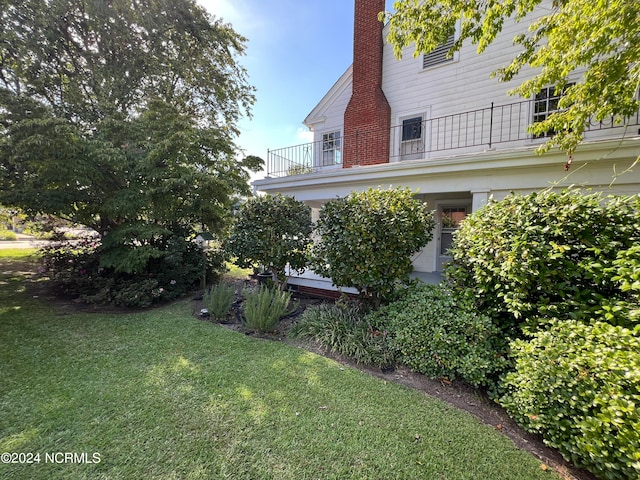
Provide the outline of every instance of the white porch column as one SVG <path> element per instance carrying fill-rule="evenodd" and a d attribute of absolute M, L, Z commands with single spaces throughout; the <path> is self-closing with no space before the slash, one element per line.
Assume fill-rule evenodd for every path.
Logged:
<path fill-rule="evenodd" d="M 472 204 L 472 212 L 475 212 L 488 203 L 490 190 L 486 189 L 487 190 L 475 190 L 471 191 L 473 197 Z"/>

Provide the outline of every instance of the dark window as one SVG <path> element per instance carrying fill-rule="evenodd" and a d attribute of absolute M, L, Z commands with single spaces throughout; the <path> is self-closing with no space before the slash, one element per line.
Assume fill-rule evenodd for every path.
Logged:
<path fill-rule="evenodd" d="M 423 135 L 423 116 L 418 116 L 405 119 L 402 122 L 401 141 L 400 154 L 402 160 L 409 160 L 421 158 L 424 156 L 425 146 Z"/>
<path fill-rule="evenodd" d="M 420 116 L 403 120 L 402 133 L 402 142 L 406 141 L 415 140 L 422 138 L 422 117 Z"/>

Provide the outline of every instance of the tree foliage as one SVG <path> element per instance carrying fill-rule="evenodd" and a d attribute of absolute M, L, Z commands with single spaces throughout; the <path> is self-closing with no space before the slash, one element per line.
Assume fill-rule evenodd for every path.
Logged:
<path fill-rule="evenodd" d="M 128 272 L 143 271 L 147 260 L 163 256 L 175 231 L 190 233 L 196 224 L 218 233 L 225 226 L 234 194 L 248 194 L 248 169 L 258 169 L 261 162 L 256 156 L 238 162 L 235 142 L 238 118 L 247 113 L 255 98 L 237 58 L 243 53 L 245 39 L 219 20 L 211 17 L 192 0 L 25 0 L 20 2 L 0 1 L 0 203 L 19 206 L 29 213 L 48 213 L 92 227 L 103 236 L 104 265 Z"/>
<path fill-rule="evenodd" d="M 235 263 L 242 268 L 254 267 L 262 267 L 275 276 L 278 284 L 283 287 L 286 283 L 286 266 L 301 273 L 308 264 L 312 229 L 311 208 L 294 198 L 279 194 L 272 196 L 261 196 L 250 199 L 242 208 L 226 245 L 231 255 L 236 257 Z"/>
<path fill-rule="evenodd" d="M 386 15 L 390 23 L 389 41 L 394 45 L 396 55 L 400 56 L 404 47 L 415 44 L 415 54 L 430 52 L 455 32 L 458 21 L 460 36 L 449 53 L 459 50 L 464 42 L 469 40 L 476 44 L 480 54 L 498 37 L 506 22 L 529 22 L 525 32 L 515 37 L 513 42 L 523 48 L 511 63 L 495 72 L 499 80 L 510 81 L 529 66 L 537 73 L 510 93 L 529 98 L 550 84 L 565 90 L 559 105 L 561 111 L 532 126 L 531 131 L 538 134 L 553 130 L 556 134 L 541 150 L 557 145 L 571 154 L 580 143 L 588 121 L 598 121 L 613 117 L 620 123 L 638 111 L 638 89 L 640 85 L 640 3 L 635 0 L 594 1 L 590 0 L 559 0 L 552 2 L 541 0 L 425 0 L 399 0 L 394 3 L 395 13 Z M 569 81 L 575 82 L 571 74 L 576 71 L 584 72 L 575 84 L 568 86 Z"/>
<path fill-rule="evenodd" d="M 314 251 L 314 271 L 330 278 L 336 286 L 353 287 L 377 306 L 390 299 L 398 282 L 407 281 L 412 270 L 411 256 L 428 243 L 433 238 L 434 219 L 426 204 L 415 198 L 410 189 L 404 188 L 387 189 L 372 189 L 362 192 L 353 192 L 346 197 L 329 201 L 322 208 L 317 226 L 319 240 Z"/>

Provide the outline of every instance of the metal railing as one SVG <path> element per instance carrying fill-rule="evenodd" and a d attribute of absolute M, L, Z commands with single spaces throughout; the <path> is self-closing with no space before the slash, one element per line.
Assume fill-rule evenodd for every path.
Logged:
<path fill-rule="evenodd" d="M 343 152 L 348 151 L 356 158 L 349 159 L 351 164 L 378 163 L 389 161 L 404 161 L 428 158 L 438 156 L 439 152 L 456 151 L 456 153 L 467 153 L 496 148 L 514 148 L 535 140 L 527 130 L 532 118 L 533 100 L 495 106 L 492 102 L 490 107 L 423 120 L 420 125 L 418 138 L 403 139 L 403 125 L 392 126 L 389 133 L 382 131 L 361 131 L 356 134 L 325 142 L 320 141 L 267 151 L 267 176 L 272 177 L 307 174 L 333 166 L 340 166 L 343 160 Z M 591 132 L 640 125 L 640 109 L 635 115 L 621 123 L 612 118 L 603 121 L 589 122 L 585 132 Z M 381 152 L 385 148 L 376 148 L 384 142 L 389 142 L 389 158 L 372 158 L 376 151 Z"/>

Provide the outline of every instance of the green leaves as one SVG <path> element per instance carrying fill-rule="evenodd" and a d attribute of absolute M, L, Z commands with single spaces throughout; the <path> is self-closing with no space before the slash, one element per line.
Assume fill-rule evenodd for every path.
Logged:
<path fill-rule="evenodd" d="M 639 197 L 604 198 L 598 194 L 583 194 L 577 191 L 566 191 L 561 193 L 545 192 L 524 196 L 512 195 L 499 202 L 493 202 L 466 218 L 457 234 L 452 254 L 454 259 L 447 273 L 457 287 L 475 297 L 478 307 L 506 328 L 556 317 L 587 320 L 599 316 L 612 323 L 627 326 L 635 325 L 640 301 L 639 292 L 632 288 L 638 274 L 637 244 L 640 239 Z"/>
<path fill-rule="evenodd" d="M 244 292 L 245 300 L 243 305 L 244 319 L 244 325 L 251 329 L 255 329 L 261 332 L 267 332 L 273 329 L 282 316 L 288 313 L 291 300 L 291 293 L 289 292 L 263 287 L 259 287 L 253 290 L 248 290 Z"/>
<path fill-rule="evenodd" d="M 472 305 L 455 296 L 447 286 L 418 284 L 413 286 L 399 299 L 366 316 L 365 320 L 388 337 L 389 346 L 399 359 L 412 370 L 434 378 L 445 377 L 452 379 L 461 378 L 475 386 L 493 386 L 496 378 L 506 367 L 504 355 L 506 344 L 502 339 L 502 334 L 489 317 L 476 313 Z"/>
<path fill-rule="evenodd" d="M 137 272 L 159 255 L 149 235 L 120 235 L 131 230 L 171 229 L 189 235 L 198 227 L 220 234 L 228 224 L 235 196 L 249 194 L 247 169 L 259 169 L 262 161 L 256 157 L 238 161 L 234 141 L 239 117 L 247 113 L 255 98 L 243 68 L 235 62 L 243 52 L 245 39 L 234 32 L 231 27 L 211 17 L 192 0 L 87 1 L 55 0 L 29 0 L 0 7 L 0 203 L 22 207 L 26 212 L 51 214 L 95 228 L 105 239 L 105 264 L 116 265 L 122 249 L 131 254 L 129 267 L 119 264 L 118 270 Z M 115 238 L 129 243 L 114 245 Z"/>
<path fill-rule="evenodd" d="M 431 240 L 434 226 L 433 213 L 406 188 L 385 189 L 370 189 L 364 192 L 353 192 L 347 197 L 330 201 L 323 206 L 316 229 L 320 239 L 314 250 L 314 271 L 331 279 L 336 286 L 355 287 L 363 295 L 371 299 L 376 306 L 390 299 L 398 282 L 407 281 L 412 270 L 411 256 Z"/>
<path fill-rule="evenodd" d="M 552 322 L 549 330 L 536 333 L 530 341 L 517 341 L 512 344 L 516 370 L 506 376 L 504 383 L 507 393 L 499 400 L 510 415 L 528 430 L 542 434 L 546 443 L 557 449 L 569 460 L 592 471 L 600 477 L 608 479 L 621 479 L 637 478 L 640 474 L 640 341 L 630 330 L 596 321 L 589 325 L 570 320 Z"/>
<path fill-rule="evenodd" d="M 283 286 L 286 279 L 285 267 L 301 272 L 307 267 L 309 260 L 309 252 L 312 241 L 310 237 L 312 229 L 311 208 L 303 203 L 292 198 L 279 194 L 274 196 L 261 196 L 250 199 L 243 205 L 228 241 L 227 247 L 231 255 L 236 257 L 235 263 L 242 268 L 253 267 L 263 267 L 275 274 L 279 283 Z"/>

